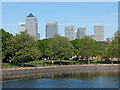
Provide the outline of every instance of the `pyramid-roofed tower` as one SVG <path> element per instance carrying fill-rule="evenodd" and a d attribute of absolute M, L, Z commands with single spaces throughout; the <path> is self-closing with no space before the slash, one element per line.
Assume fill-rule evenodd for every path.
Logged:
<path fill-rule="evenodd" d="M 31 13 L 26 17 L 34 17 L 32 13 Z"/>
<path fill-rule="evenodd" d="M 34 16 L 31 12 L 26 18 L 25 24 L 25 28 L 30 35 L 35 37 L 36 40 L 40 39 L 38 37 L 38 25 L 36 17 L 34 17 Z"/>

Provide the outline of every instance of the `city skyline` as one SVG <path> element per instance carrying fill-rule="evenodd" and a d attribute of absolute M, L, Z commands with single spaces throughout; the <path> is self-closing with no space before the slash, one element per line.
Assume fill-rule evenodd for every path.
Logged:
<path fill-rule="evenodd" d="M 66 36 L 69 40 L 82 39 L 80 38 L 85 37 L 87 32 L 86 33 L 86 28 L 82 27 L 80 27 L 76 29 L 75 28 L 74 26 L 65 26 L 64 29 L 65 38 Z M 36 25 L 38 25 L 33 23 L 35 20 L 36 24 L 37 23 L 39 22 L 36 22 L 37 20 L 37 18 L 32 15 L 34 14 L 30 13 L 27 17 L 25 21 L 25 22 L 19 22 L 19 28 L 18 26 L 19 32 L 27 30 L 25 23 L 26 21 L 27 19 L 28 26 L 30 26 L 29 28 L 28 29 L 28 33 L 32 36 L 36 36 L 36 35 L 33 35 L 33 33 L 36 34 L 33 32 L 36 32 L 36 30 L 33 29 L 34 26 L 31 26 L 29 25 L 35 25 L 36 29 L 37 29 L 37 38 L 36 40 L 39 40 L 40 38 L 40 33 L 38 33 L 38 30 L 36 26 Z M 48 21 L 46 25 L 46 35 L 45 39 L 53 38 L 55 35 L 56 34 L 58 34 L 58 27 L 57 23 L 58 25 L 57 21 Z M 94 25 L 94 33 L 92 33 L 89 35 L 87 36 L 90 36 L 93 40 L 100 41 L 104 41 L 104 26 L 102 25 Z M 32 17 L 33 18 L 35 19 L 31 19 Z M 32 20 L 32 22 L 31 24 L 31 20 Z"/>
<path fill-rule="evenodd" d="M 117 16 L 118 12 L 117 8 L 118 10 L 117 2 L 103 2 L 99 3 L 95 2 L 90 3 L 88 2 L 82 3 L 84 2 L 74 3 L 51 3 L 44 3 L 40 2 L 36 3 L 32 3 L 26 2 L 28 3 L 3 3 L 2 5 L 3 15 L 3 26 L 2 28 L 11 33 L 14 34 L 19 32 L 18 29 L 18 22 L 24 22 L 24 20 L 29 13 L 33 13 L 38 19 L 38 31 L 41 35 L 40 34 L 41 39 L 45 38 L 45 28 L 46 22 L 51 21 L 58 21 L 59 33 L 61 36 L 65 36 L 64 33 L 64 27 L 67 26 L 73 26 L 76 28 L 81 27 L 85 27 L 87 31 L 87 35 L 89 35 L 92 33 L 94 33 L 94 25 L 98 24 L 102 24 L 104 27 L 104 40 L 107 38 L 111 38 L 118 29 L 118 25 L 117 22 L 118 18 Z M 18 7 L 16 10 L 15 6 L 19 6 Z M 15 12 L 16 12 L 16 14 L 12 13 Z M 9 12 L 11 9 L 11 13 Z M 12 18 L 9 18 L 10 16 Z M 48 7 L 45 7 L 46 6 Z M 72 6 L 74 7 L 71 7 Z M 9 17 L 8 16 L 9 14 Z"/>

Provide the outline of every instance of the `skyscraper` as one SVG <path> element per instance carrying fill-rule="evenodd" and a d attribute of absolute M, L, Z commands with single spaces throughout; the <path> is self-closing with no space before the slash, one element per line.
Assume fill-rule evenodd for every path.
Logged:
<path fill-rule="evenodd" d="M 19 32 L 25 31 L 25 22 L 19 22 L 19 28 L 18 26 Z"/>
<path fill-rule="evenodd" d="M 38 25 L 36 17 L 35 18 L 31 12 L 26 18 L 25 24 L 25 28 L 30 35 L 35 37 L 36 40 L 38 40 Z"/>
<path fill-rule="evenodd" d="M 70 40 L 75 40 L 76 36 L 75 33 L 76 35 L 75 31 L 75 27 L 71 26 L 66 26 L 65 29 L 65 36 Z"/>
<path fill-rule="evenodd" d="M 80 27 L 82 28 L 77 28 L 77 39 L 82 39 L 80 38 L 85 37 L 86 33 L 86 28 L 84 28 Z"/>
<path fill-rule="evenodd" d="M 95 25 L 94 27 L 95 39 L 97 41 L 104 41 L 104 26 L 102 25 Z"/>
<path fill-rule="evenodd" d="M 47 38 L 52 38 L 56 35 L 54 34 L 58 34 L 58 28 L 57 21 L 49 21 L 48 23 L 47 21 L 46 28 L 46 38 L 49 39 Z"/>

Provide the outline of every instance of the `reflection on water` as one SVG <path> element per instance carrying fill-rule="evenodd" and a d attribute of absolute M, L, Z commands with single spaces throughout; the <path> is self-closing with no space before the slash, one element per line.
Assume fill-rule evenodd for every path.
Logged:
<path fill-rule="evenodd" d="M 52 75 L 54 76 L 48 78 L 52 78 L 54 79 L 67 78 L 74 78 L 82 80 L 89 80 L 99 77 L 118 77 L 118 72 L 116 71 L 102 71 L 98 72 L 98 71 L 93 72 L 95 71 L 92 71 L 88 72 L 81 72 L 66 74 L 56 75 Z"/>
<path fill-rule="evenodd" d="M 118 72 L 116 71 L 95 71 L 93 72 L 78 72 L 66 74 L 60 74 L 47 76 L 43 76 L 39 78 L 35 79 L 24 80 L 20 81 L 21 80 L 15 81 L 3 82 L 3 88 L 118 88 Z"/>

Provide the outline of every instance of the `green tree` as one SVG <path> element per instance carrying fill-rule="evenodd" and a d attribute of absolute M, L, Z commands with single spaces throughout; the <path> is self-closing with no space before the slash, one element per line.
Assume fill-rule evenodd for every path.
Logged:
<path fill-rule="evenodd" d="M 38 40 L 36 43 L 38 47 L 42 54 L 42 57 L 48 57 L 46 52 L 46 48 L 47 49 L 50 42 L 50 39 L 45 39 L 41 40 Z"/>
<path fill-rule="evenodd" d="M 110 43 L 110 38 L 106 38 L 106 42 L 109 43 Z"/>
<path fill-rule="evenodd" d="M 112 41 L 109 45 L 108 48 L 108 53 L 111 59 L 115 58 L 119 58 L 120 49 L 119 51 L 120 38 L 119 35 L 116 35 L 120 33 L 116 32 Z M 113 61 L 112 59 L 112 63 L 113 65 Z"/>
<path fill-rule="evenodd" d="M 114 36 L 114 37 L 111 38 L 112 41 L 108 42 L 106 42 L 106 46 L 104 50 L 104 57 L 108 58 L 112 58 L 111 59 L 113 65 L 113 58 L 119 58 L 120 49 L 119 51 L 120 38 L 118 34 L 120 33 L 117 31 Z"/>
<path fill-rule="evenodd" d="M 10 60 L 16 64 L 20 63 L 24 63 L 32 60 L 37 60 L 41 55 L 41 53 L 38 49 L 35 43 L 36 43 L 35 39 L 26 32 L 28 31 L 24 31 L 24 32 L 19 33 L 21 34 L 16 34 L 16 36 L 12 37 L 8 40 L 7 39 L 6 46 L 7 46 L 5 51 L 5 55 L 6 57 L 4 58 Z"/>
<path fill-rule="evenodd" d="M 59 35 L 55 35 L 50 41 L 47 51 L 48 55 L 49 56 L 53 58 L 57 58 L 61 59 L 70 58 L 73 54 L 73 47 L 69 40 L 68 41 L 67 37 L 63 37 Z"/>
<path fill-rule="evenodd" d="M 10 39 L 10 37 L 14 36 L 8 32 L 7 33 L 4 29 L 0 29 L 0 30 L 2 34 L 2 51 L 4 51 L 6 46 L 6 40 L 9 39 Z"/>
<path fill-rule="evenodd" d="M 86 36 L 85 37 L 81 39 L 77 39 L 70 42 L 73 44 L 74 48 L 75 55 L 76 54 L 78 53 L 79 56 L 86 57 L 88 61 L 89 64 L 89 59 L 87 58 L 91 57 L 96 56 L 99 54 L 100 54 L 100 49 L 101 51 L 99 43 L 91 38 L 92 37 Z"/>
<path fill-rule="evenodd" d="M 0 36 L 2 37 L 0 37 L 2 41 L 1 40 L 2 44 L 1 46 L 2 46 L 1 50 L 2 48 L 2 58 L 3 62 L 7 62 L 5 58 L 5 54 L 6 46 L 6 41 L 10 39 L 10 38 L 14 36 L 8 32 L 7 33 L 4 29 L 0 29 Z"/>

